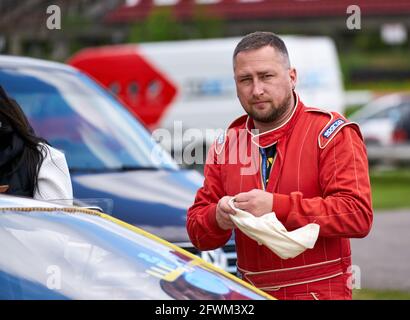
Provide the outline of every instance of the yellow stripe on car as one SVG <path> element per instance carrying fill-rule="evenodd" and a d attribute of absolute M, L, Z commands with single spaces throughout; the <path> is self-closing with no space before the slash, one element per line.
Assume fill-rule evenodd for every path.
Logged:
<path fill-rule="evenodd" d="M 212 271 L 222 274 L 226 277 L 236 282 L 266 298 L 272 300 L 277 300 L 265 292 L 221 269 L 203 260 L 197 256 L 179 247 L 144 230 L 101 212 L 79 207 L 12 207 L 0 208 L 0 211 L 40 212 L 50 212 L 57 211 L 69 213 L 82 213 L 97 216 L 114 223 L 162 244 L 177 252 L 182 254 L 192 259 L 189 263 L 190 266 L 198 265 Z M 182 268 L 178 268 L 165 275 L 166 280 L 173 279 L 175 280 L 185 270 Z M 163 278 L 164 275 L 152 270 L 150 274 Z"/>

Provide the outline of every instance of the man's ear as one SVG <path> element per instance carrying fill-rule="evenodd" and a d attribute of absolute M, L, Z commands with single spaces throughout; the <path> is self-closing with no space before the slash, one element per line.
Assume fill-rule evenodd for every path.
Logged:
<path fill-rule="evenodd" d="M 296 85 L 297 81 L 297 72 L 295 68 L 289 68 L 289 74 L 292 87 L 294 89 Z"/>

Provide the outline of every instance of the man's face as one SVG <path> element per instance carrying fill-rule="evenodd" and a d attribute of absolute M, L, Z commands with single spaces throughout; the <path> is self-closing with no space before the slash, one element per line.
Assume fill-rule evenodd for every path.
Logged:
<path fill-rule="evenodd" d="M 237 94 L 241 104 L 250 117 L 259 122 L 266 123 L 270 123 L 280 119 L 292 106 L 292 89 L 296 83 L 296 72 L 294 68 L 289 68 L 286 59 L 271 46 L 266 46 L 259 49 L 244 51 L 237 54 L 234 63 L 234 72 Z"/>

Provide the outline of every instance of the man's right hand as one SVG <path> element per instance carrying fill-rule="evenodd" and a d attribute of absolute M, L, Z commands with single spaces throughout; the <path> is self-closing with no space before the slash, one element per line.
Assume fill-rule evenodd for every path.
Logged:
<path fill-rule="evenodd" d="M 216 210 L 216 220 L 220 228 L 224 230 L 227 230 L 235 228 L 235 225 L 230 218 L 230 214 L 235 214 L 235 212 L 228 204 L 229 200 L 233 197 L 229 196 L 224 196 L 224 197 L 220 199 L 217 205 Z"/>

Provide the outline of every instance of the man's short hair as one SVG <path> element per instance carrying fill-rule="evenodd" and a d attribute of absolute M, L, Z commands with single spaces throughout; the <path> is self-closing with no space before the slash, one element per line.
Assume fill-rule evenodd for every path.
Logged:
<path fill-rule="evenodd" d="M 244 37 L 237 45 L 234 51 L 233 56 L 234 62 L 238 53 L 245 51 L 254 50 L 259 49 L 266 46 L 270 46 L 277 50 L 284 58 L 290 68 L 290 62 L 288 52 L 286 46 L 284 42 L 280 37 L 275 34 L 271 32 L 266 32 L 258 31 L 249 34 Z"/>

